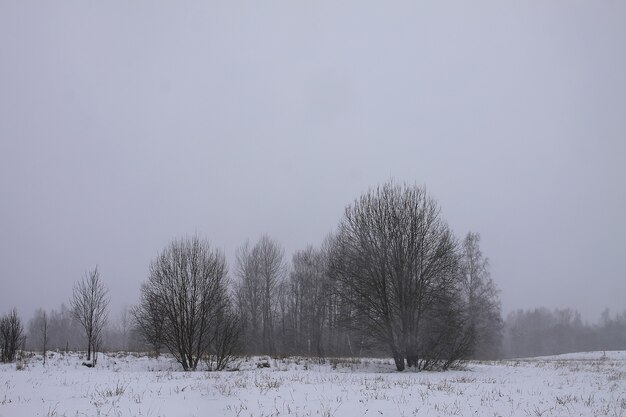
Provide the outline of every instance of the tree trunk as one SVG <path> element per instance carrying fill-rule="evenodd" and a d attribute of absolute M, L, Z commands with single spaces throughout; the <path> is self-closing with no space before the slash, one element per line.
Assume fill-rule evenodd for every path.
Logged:
<path fill-rule="evenodd" d="M 397 371 L 402 371 L 406 368 L 405 367 L 404 357 L 400 354 L 396 352 L 394 352 L 393 356 Z"/>

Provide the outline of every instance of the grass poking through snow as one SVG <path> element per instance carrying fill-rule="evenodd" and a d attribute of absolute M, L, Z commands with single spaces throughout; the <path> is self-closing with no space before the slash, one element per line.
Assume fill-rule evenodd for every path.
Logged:
<path fill-rule="evenodd" d="M 495 416 L 553 417 L 557 416 L 626 417 L 626 352 L 591 353 L 495 362 L 469 362 L 464 369 L 445 372 L 394 372 L 391 361 L 375 359 L 333 359 L 322 361 L 303 358 L 270 359 L 270 368 L 257 368 L 258 359 L 242 359 L 236 372 L 180 372 L 174 360 L 166 355 L 158 359 L 138 355 L 124 354 L 102 355 L 97 368 L 90 369 L 80 366 L 80 354 L 52 354 L 46 367 L 42 366 L 40 358 L 35 356 L 18 371 L 12 364 L 0 365 L 0 417 L 43 416 L 54 417 L 73 416 L 164 416 L 306 417 L 375 416 Z"/>

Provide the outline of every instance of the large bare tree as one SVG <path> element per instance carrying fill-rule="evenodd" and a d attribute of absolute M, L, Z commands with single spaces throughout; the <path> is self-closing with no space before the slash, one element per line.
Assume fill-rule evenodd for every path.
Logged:
<path fill-rule="evenodd" d="M 145 334 L 149 340 L 160 330 L 155 327 L 159 320 L 163 323 L 162 342 L 186 371 L 196 369 L 200 359 L 212 353 L 216 350 L 225 351 L 224 345 L 217 347 L 219 337 L 224 334 L 224 328 L 219 326 L 228 312 L 229 304 L 227 289 L 227 269 L 224 256 L 219 250 L 213 250 L 207 242 L 196 237 L 173 241 L 150 265 L 150 272 L 147 282 L 142 286 L 140 304 L 135 312 L 142 330 L 149 330 Z M 141 325 L 144 318 L 147 326 Z"/>
<path fill-rule="evenodd" d="M 339 227 L 330 256 L 330 273 L 343 298 L 352 308 L 352 323 L 366 334 L 388 348 L 394 358 L 397 370 L 404 370 L 405 362 L 410 366 L 429 367 L 440 363 L 448 367 L 459 354 L 457 347 L 462 347 L 455 336 L 463 324 L 455 305 L 458 293 L 459 261 L 456 241 L 440 213 L 439 205 L 422 188 L 415 186 L 401 186 L 388 183 L 370 191 L 346 208 L 345 215 Z M 433 326 L 433 318 L 445 318 Z"/>
<path fill-rule="evenodd" d="M 97 360 L 97 350 L 101 348 L 102 338 L 102 333 L 108 318 L 108 308 L 109 302 L 108 291 L 104 285 L 100 277 L 97 266 L 93 270 L 86 272 L 82 280 L 77 282 L 74 286 L 73 291 L 73 295 L 70 303 L 73 316 L 81 325 L 85 333 L 87 341 L 87 361 L 91 360 L 93 351 L 93 365 L 95 365 Z"/>

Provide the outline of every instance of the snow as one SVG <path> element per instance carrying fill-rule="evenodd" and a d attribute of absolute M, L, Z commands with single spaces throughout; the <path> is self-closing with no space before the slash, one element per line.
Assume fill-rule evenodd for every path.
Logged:
<path fill-rule="evenodd" d="M 445 372 L 395 372 L 391 361 L 378 359 L 327 360 L 323 363 L 306 358 L 270 359 L 270 368 L 257 368 L 260 358 L 241 359 L 238 371 L 182 373 L 172 357 L 163 356 L 158 359 L 130 354 L 101 354 L 96 368 L 90 369 L 80 365 L 84 360 L 79 353 L 52 353 L 44 368 L 41 356 L 30 358 L 22 370 L 16 370 L 16 364 L 0 364 L 0 417 L 43 416 L 234 416 L 246 417 L 293 416 L 471 416 L 626 416 L 626 352 L 592 352 L 505 361 L 468 363 L 464 369 Z"/>

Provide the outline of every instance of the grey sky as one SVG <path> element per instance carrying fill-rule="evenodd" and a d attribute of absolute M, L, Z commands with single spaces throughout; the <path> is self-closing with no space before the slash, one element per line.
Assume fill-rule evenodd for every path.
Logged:
<path fill-rule="evenodd" d="M 225 251 L 229 259 L 244 241 L 267 233 L 283 244 L 287 253 L 317 243 L 339 223 L 344 207 L 369 188 L 390 179 L 425 185 L 442 206 L 443 215 L 460 238 L 469 230 L 481 232 L 483 252 L 491 259 L 492 275 L 502 291 L 503 311 L 540 306 L 577 308 L 593 322 L 604 307 L 626 310 L 626 2 L 615 0 L 544 2 L 425 2 L 333 1 L 237 2 L 69 1 L 57 2 L 4 1 L 0 3 L 0 313 L 15 305 L 27 317 L 36 307 L 55 308 L 70 298 L 72 284 L 97 263 L 112 294 L 114 315 L 122 305 L 135 303 L 149 262 L 172 238 L 197 232 Z"/>

